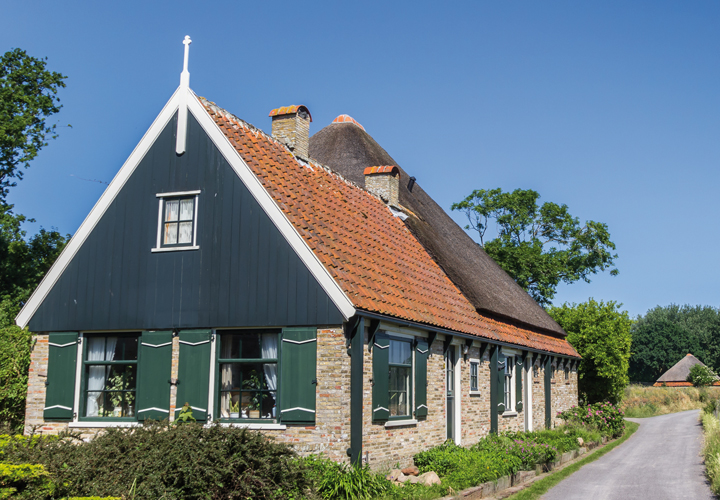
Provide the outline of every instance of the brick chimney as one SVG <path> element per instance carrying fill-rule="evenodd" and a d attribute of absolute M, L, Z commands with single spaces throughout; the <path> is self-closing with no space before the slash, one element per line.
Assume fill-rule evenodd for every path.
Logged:
<path fill-rule="evenodd" d="M 308 159 L 309 143 L 309 123 L 313 120 L 307 107 L 303 105 L 294 105 L 273 109 L 268 116 L 272 117 L 272 136 L 276 139 L 283 143 L 297 156 L 303 159 Z"/>
<path fill-rule="evenodd" d="M 364 169 L 365 181 L 365 187 L 369 192 L 378 196 L 387 204 L 395 207 L 399 207 L 399 188 L 400 176 L 398 166 L 374 166 Z"/>

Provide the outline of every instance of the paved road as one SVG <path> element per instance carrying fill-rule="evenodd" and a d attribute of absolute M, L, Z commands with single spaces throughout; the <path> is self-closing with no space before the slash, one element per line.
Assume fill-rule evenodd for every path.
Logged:
<path fill-rule="evenodd" d="M 700 500 L 714 499 L 704 474 L 704 467 L 700 454 L 702 443 L 702 429 L 699 420 L 699 409 L 643 419 L 629 419 L 640 424 L 640 428 L 624 443 L 596 461 L 585 466 L 550 490 L 542 498 L 546 500 L 567 500 L 572 499 L 595 500 L 638 499 L 669 500 L 687 499 Z"/>

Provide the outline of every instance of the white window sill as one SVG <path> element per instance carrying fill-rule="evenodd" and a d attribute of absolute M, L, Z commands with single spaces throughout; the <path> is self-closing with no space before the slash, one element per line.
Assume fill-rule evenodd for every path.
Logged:
<path fill-rule="evenodd" d="M 181 246 L 177 247 L 170 247 L 152 248 L 151 251 L 152 253 L 167 252 L 179 251 L 194 250 L 199 250 L 200 246 Z"/>
<path fill-rule="evenodd" d="M 418 422 L 416 419 L 409 419 L 405 420 L 397 420 L 387 421 L 384 426 L 387 428 L 397 427 L 404 426 L 416 426 Z"/>
<path fill-rule="evenodd" d="M 471 396 L 477 396 L 482 395 L 482 392 L 478 390 L 479 391 L 470 391 L 469 394 Z"/>
<path fill-rule="evenodd" d="M 119 427 L 136 427 L 142 425 L 138 422 L 121 422 L 85 421 L 78 421 L 76 422 L 70 422 L 68 426 L 70 428 L 96 428 Z"/>
<path fill-rule="evenodd" d="M 281 424 L 274 424 L 252 423 L 247 423 L 221 422 L 220 425 L 224 427 L 231 427 L 246 428 L 252 430 L 285 430 L 288 426 Z"/>
<path fill-rule="evenodd" d="M 514 417 L 518 415 L 519 414 L 515 411 L 507 411 L 502 414 L 502 417 L 506 418 L 507 417 Z"/>

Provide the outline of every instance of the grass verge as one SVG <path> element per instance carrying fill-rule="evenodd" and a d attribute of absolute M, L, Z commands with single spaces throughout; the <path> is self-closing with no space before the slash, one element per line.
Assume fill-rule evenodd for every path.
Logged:
<path fill-rule="evenodd" d="M 711 489 L 714 494 L 718 495 L 720 492 L 720 422 L 714 415 L 702 412 L 701 417 L 704 433 L 704 441 L 703 454 L 705 461 L 706 473 L 711 483 Z"/>
<path fill-rule="evenodd" d="M 622 437 L 600 449 L 593 452 L 583 459 L 556 472 L 550 474 L 546 477 L 534 483 L 529 487 L 507 498 L 507 500 L 532 500 L 537 499 L 551 488 L 584 466 L 598 459 L 627 440 L 638 428 L 639 424 L 633 422 L 625 421 L 626 426 L 625 431 Z"/>
<path fill-rule="evenodd" d="M 705 387 L 701 388 L 691 387 L 651 387 L 632 384 L 625 389 L 622 402 L 620 406 L 626 417 L 637 418 L 644 418 L 695 409 L 701 409 L 712 400 L 717 400 L 720 395 L 720 387 Z"/>

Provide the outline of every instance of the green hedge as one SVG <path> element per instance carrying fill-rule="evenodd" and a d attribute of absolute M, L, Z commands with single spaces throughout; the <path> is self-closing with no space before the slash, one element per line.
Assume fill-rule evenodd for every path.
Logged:
<path fill-rule="evenodd" d="M 206 428 L 198 424 L 172 426 L 165 423 L 153 423 L 141 427 L 131 428 L 110 428 L 89 442 L 84 442 L 76 435 L 67 434 L 58 439 L 21 438 L 5 440 L 2 461 L 14 464 L 42 464 L 55 484 L 54 497 L 85 496 L 127 497 L 132 487 L 135 499 L 179 498 L 190 499 L 263 499 L 296 497 L 310 487 L 306 466 L 288 446 L 275 443 L 256 432 L 216 425 Z M 49 497 L 39 489 L 34 497 L 38 500 Z"/>

